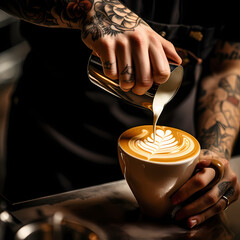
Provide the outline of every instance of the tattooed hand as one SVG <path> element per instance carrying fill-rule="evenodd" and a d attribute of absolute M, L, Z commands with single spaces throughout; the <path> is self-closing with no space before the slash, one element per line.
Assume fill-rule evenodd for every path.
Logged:
<path fill-rule="evenodd" d="M 211 217 L 223 211 L 227 207 L 226 202 L 221 196 L 226 196 L 230 204 L 237 200 L 240 194 L 240 185 L 238 181 L 236 175 L 231 168 L 228 160 L 219 156 L 215 153 L 208 150 L 204 149 L 201 150 L 200 159 L 199 163 L 197 167 L 198 170 L 194 176 L 186 183 L 173 195 L 172 200 L 173 205 L 182 204 L 183 202 L 183 207 L 177 212 L 175 217 L 177 221 L 186 221 L 187 226 L 191 228 L 195 226 L 200 224 Z M 193 198 L 194 200 L 184 205 L 184 201 L 188 200 L 191 197 L 209 184 L 214 177 L 215 173 L 213 169 L 207 168 L 210 164 L 213 159 L 217 159 L 223 164 L 224 168 L 224 175 L 222 179 L 213 187 L 208 191 L 203 193 L 197 197 Z"/>
<path fill-rule="evenodd" d="M 181 64 L 181 59 L 176 52 L 174 46 L 151 29 L 143 20 L 117 0 L 96 0 L 93 6 L 93 10 L 90 17 L 86 18 L 83 25 L 82 38 L 86 45 L 96 53 L 100 58 L 103 64 L 105 75 L 112 79 L 119 79 L 121 88 L 125 91 L 132 89 L 133 92 L 140 95 L 143 94 L 152 86 L 153 82 L 162 83 L 168 79 L 170 72 L 168 61 L 170 59 L 178 64 Z"/>

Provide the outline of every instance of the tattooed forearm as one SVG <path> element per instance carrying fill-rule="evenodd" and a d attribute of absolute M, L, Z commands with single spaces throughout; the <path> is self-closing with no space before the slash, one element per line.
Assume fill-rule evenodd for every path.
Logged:
<path fill-rule="evenodd" d="M 218 83 L 217 88 L 213 91 L 208 91 L 206 85 L 206 89 L 202 89 L 200 97 L 200 104 L 198 110 L 198 118 L 204 121 L 204 125 L 198 124 L 202 126 L 201 127 L 201 131 L 199 136 L 199 140 L 203 148 L 213 150 L 222 154 L 222 156 L 228 159 L 230 158 L 233 143 L 239 130 L 240 108 L 240 75 L 233 74 L 228 76 L 221 78 Z"/>
<path fill-rule="evenodd" d="M 90 34 L 92 40 L 96 40 L 107 35 L 115 36 L 120 33 L 124 33 L 126 31 L 133 31 L 140 24 L 146 24 L 143 20 L 117 0 L 42 0 L 44 1 L 36 0 L 26 0 L 20 1 L 14 0 L 0 1 L 0 7 L 4 10 L 24 20 L 38 25 L 52 27 L 78 28 L 82 30 L 82 36 L 85 40 Z M 92 14 L 89 14 L 90 10 Z"/>
<path fill-rule="evenodd" d="M 238 56 L 240 56 L 240 43 L 223 42 L 219 42 L 212 57 L 209 74 L 205 76 L 202 80 L 198 90 L 198 99 L 196 109 L 197 134 L 202 147 L 213 151 L 228 159 L 230 159 L 236 138 L 239 133 L 240 117 L 240 60 Z"/>
<path fill-rule="evenodd" d="M 44 1 L 36 0 L 25 0 L 21 1 L 13 0 L 5 1 L 5 4 L 1 3 L 1 8 L 10 13 L 26 21 L 36 24 L 44 26 L 55 27 L 65 27 L 80 28 L 83 21 L 85 21 L 86 17 L 88 13 L 91 9 L 93 5 L 94 0 L 74 0 L 70 1 L 66 0 L 42 0 Z"/>

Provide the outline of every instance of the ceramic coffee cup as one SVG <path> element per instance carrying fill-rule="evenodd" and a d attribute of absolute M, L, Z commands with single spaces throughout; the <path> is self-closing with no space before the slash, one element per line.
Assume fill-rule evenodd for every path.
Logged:
<path fill-rule="evenodd" d="M 200 148 L 199 142 L 190 134 L 179 129 L 163 126 L 157 126 L 156 136 L 154 141 L 152 125 L 136 126 L 128 130 L 121 134 L 118 141 L 118 153 L 120 166 L 125 178 L 137 201 L 142 212 L 151 217 L 161 218 L 170 215 L 173 210 L 170 199 L 171 195 L 185 183 L 193 174 L 199 160 Z M 215 177 L 208 186 L 209 188 L 223 177 L 223 166 L 219 161 L 213 160 L 210 167 L 215 169 L 216 173 Z"/>

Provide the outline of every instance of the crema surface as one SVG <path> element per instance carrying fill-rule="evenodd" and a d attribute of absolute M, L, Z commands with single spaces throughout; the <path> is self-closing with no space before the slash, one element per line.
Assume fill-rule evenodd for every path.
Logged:
<path fill-rule="evenodd" d="M 147 160 L 163 162 L 172 162 L 184 160 L 192 157 L 196 155 L 200 151 L 200 146 L 197 140 L 191 135 L 181 130 L 169 127 L 163 126 L 157 126 L 155 140 L 154 142 L 153 125 L 146 125 L 144 126 L 140 126 L 129 129 L 122 134 L 119 139 L 119 143 L 122 149 L 129 154 L 144 160 Z"/>

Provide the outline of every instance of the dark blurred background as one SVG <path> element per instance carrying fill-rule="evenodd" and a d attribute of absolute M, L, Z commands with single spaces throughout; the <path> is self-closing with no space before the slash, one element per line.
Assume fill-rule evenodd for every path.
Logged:
<path fill-rule="evenodd" d="M 21 67 L 24 59 L 29 50 L 29 46 L 24 40 L 21 36 L 19 32 L 19 20 L 11 16 L 0 10 L 0 193 L 3 185 L 5 170 L 5 138 L 7 123 L 10 96 L 15 84 L 19 77 L 21 73 Z"/>

